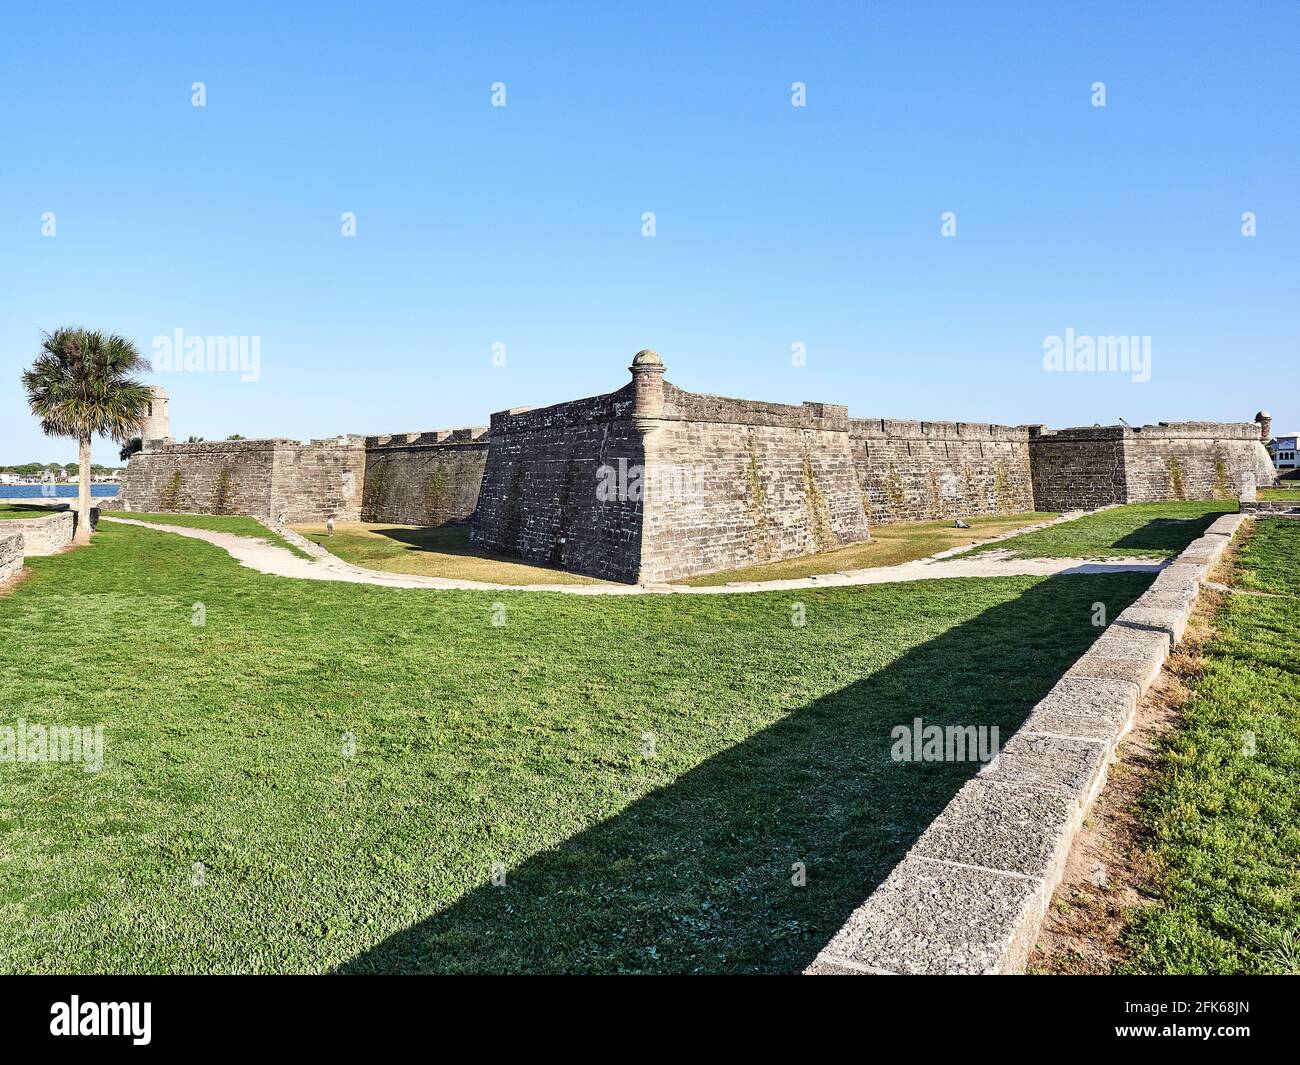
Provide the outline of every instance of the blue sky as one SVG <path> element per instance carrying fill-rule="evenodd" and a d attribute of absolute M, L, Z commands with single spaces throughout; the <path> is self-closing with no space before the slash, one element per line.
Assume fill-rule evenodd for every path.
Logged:
<path fill-rule="evenodd" d="M 0 462 L 76 460 L 73 444 L 40 436 L 17 382 L 47 328 L 80 324 L 125 334 L 147 354 L 159 334 L 259 336 L 260 379 L 208 373 L 166 374 L 174 435 L 305 437 L 484 425 L 491 411 L 597 394 L 624 385 L 632 353 L 654 346 L 679 387 L 759 399 L 845 402 L 853 415 L 1064 425 L 1186 419 L 1245 420 L 1267 405 L 1278 429 L 1300 429 L 1295 379 L 1300 335 L 1300 72 L 1300 4 L 1262 4 L 601 4 L 5 5 L 0 56 Z M 1044 338 L 1076 334 L 1151 336 L 1151 378 L 1043 371 Z M 807 84 L 807 107 L 790 106 L 794 81 Z M 342 212 L 356 213 L 357 236 L 340 235 Z M 957 236 L 941 236 L 942 213 L 956 213 Z M 1256 213 L 1257 237 L 1241 236 L 1244 211 Z M 506 107 L 491 106 L 492 83 L 506 83 Z M 206 107 L 191 106 L 193 82 L 206 84 Z M 1095 81 L 1106 83 L 1106 107 L 1091 106 Z M 642 213 L 655 212 L 656 235 L 642 237 Z M 806 345 L 807 365 L 792 366 L 792 344 Z M 55 213 L 56 236 L 42 236 L 44 213 Z"/>

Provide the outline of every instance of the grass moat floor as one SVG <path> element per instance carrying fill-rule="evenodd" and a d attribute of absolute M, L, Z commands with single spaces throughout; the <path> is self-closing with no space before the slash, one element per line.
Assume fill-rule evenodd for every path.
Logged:
<path fill-rule="evenodd" d="M 593 598 L 534 593 L 433 592 L 269 577 L 241 567 L 212 544 L 106 521 L 89 547 L 29 562 L 29 575 L 0 598 L 3 722 L 105 726 L 105 758 L 97 774 L 70 763 L 0 762 L 0 972 L 444 972 L 448 971 L 789 972 L 802 968 L 883 877 L 978 765 L 891 761 L 892 729 L 919 716 L 929 724 L 995 724 L 1006 737 L 1094 637 L 1094 603 L 1113 616 L 1149 584 L 1143 574 L 949 580 L 784 594 Z M 793 886 L 794 863 L 805 863 L 807 886 Z"/>
<path fill-rule="evenodd" d="M 424 527 L 383 523 L 337 522 L 333 535 L 328 535 L 324 524 L 295 524 L 293 529 L 345 561 L 366 568 L 389 572 L 506 584 L 601 584 L 606 582 L 557 568 L 532 564 L 490 552 L 470 544 L 468 525 Z"/>
<path fill-rule="evenodd" d="M 1024 534 L 1008 541 L 976 546 L 971 553 L 1006 550 L 1013 557 L 1116 559 L 1131 557 L 1170 558 L 1203 533 L 1223 513 L 1237 513 L 1240 504 L 1235 500 L 1216 500 L 1133 504 L 1099 511 L 1074 520 Z"/>

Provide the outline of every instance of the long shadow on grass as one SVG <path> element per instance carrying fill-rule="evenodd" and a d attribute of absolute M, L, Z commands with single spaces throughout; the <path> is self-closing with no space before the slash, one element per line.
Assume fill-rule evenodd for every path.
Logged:
<path fill-rule="evenodd" d="M 1223 512 L 1215 511 L 1200 517 L 1185 519 L 1153 519 L 1116 540 L 1112 546 L 1119 548 L 1129 548 L 1149 551 L 1154 555 L 1175 555 L 1184 549 L 1194 540 L 1203 535 L 1208 528 Z"/>
<path fill-rule="evenodd" d="M 1098 632 L 1089 621 L 1099 600 L 1113 617 L 1149 584 L 1149 575 L 1055 576 L 904 655 L 868 677 L 791 713 L 777 723 L 720 753 L 612 817 L 507 870 L 504 887 L 486 883 L 435 915 L 384 940 L 339 968 L 344 973 L 496 972 L 797 972 L 809 962 L 851 911 L 872 891 L 978 765 L 974 763 L 906 763 L 891 760 L 891 729 L 921 716 L 927 725 L 997 725 L 1004 741 Z M 806 868 L 806 887 L 793 886 L 797 862 Z"/>

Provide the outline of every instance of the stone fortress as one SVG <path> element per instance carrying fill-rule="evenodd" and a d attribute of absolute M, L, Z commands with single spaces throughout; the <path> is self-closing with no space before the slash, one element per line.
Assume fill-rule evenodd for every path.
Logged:
<path fill-rule="evenodd" d="M 647 349 L 633 357 L 631 382 L 615 392 L 538 409 L 518 408 L 493 414 L 489 427 L 301 441 L 270 439 L 179 444 L 170 439 L 167 396 L 157 388 L 139 451 L 129 460 L 120 505 L 126 510 L 242 514 L 287 522 L 358 521 L 430 526 L 469 523 L 471 542 L 501 554 L 614 581 L 651 584 L 806 554 L 868 540 L 870 525 L 1041 510 L 1092 509 L 1106 504 L 1253 495 L 1254 486 L 1272 483 L 1275 472 L 1263 443 L 1272 431 L 1267 414 L 1245 423 L 1194 422 L 1069 428 L 850 418 L 846 406 L 808 402 L 795 406 L 685 392 L 666 381 L 661 357 Z"/>

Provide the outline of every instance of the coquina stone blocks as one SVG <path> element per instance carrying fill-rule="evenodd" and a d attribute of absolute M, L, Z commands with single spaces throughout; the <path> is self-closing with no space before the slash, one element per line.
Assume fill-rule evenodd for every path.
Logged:
<path fill-rule="evenodd" d="M 148 437 L 127 468 L 121 504 L 125 509 L 240 514 L 290 521 L 358 520 L 429 526 L 469 522 L 472 542 L 501 554 L 622 582 L 656 583 L 798 556 L 867 540 L 870 525 L 1041 510 L 1087 509 L 1133 501 L 1237 495 L 1246 481 L 1262 483 L 1260 425 L 1191 423 L 1047 430 L 1040 426 L 850 418 L 846 407 L 830 403 L 777 404 L 687 392 L 667 382 L 660 356 L 646 350 L 633 358 L 631 383 L 614 392 L 537 409 L 517 408 L 492 415 L 490 427 L 309 441 L 274 439 L 181 444 Z M 169 431 L 165 405 L 156 409 L 150 433 Z M 1187 559 L 1205 564 L 1217 556 L 1205 550 Z"/>

